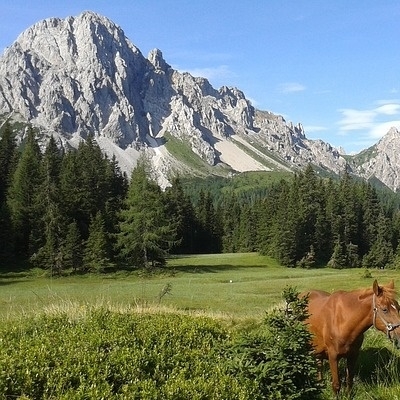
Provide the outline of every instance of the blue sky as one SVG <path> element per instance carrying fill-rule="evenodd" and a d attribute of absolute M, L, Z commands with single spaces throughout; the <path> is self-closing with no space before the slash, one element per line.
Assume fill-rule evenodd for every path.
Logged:
<path fill-rule="evenodd" d="M 307 138 L 324 140 L 335 146 L 341 146 L 349 153 L 357 152 L 374 144 L 393 126 L 400 126 L 400 2 L 396 0 L 364 0 L 360 1 L 340 0 L 261 0 L 257 1 L 231 0 L 81 0 L 77 1 L 47 0 L 2 0 L 0 7 L 0 52 L 14 41 L 20 33 L 43 18 L 75 16 L 86 10 L 92 10 L 109 18 L 120 26 L 128 37 L 146 57 L 151 48 L 160 48 L 165 59 L 173 68 L 207 78 L 216 89 L 223 85 L 235 86 L 242 90 L 257 108 L 283 115 L 286 120 L 303 124 Z"/>

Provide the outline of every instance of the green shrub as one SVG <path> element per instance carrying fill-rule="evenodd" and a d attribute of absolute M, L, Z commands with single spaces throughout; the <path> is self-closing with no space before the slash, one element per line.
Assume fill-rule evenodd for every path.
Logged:
<path fill-rule="evenodd" d="M 261 330 L 250 333 L 235 333 L 239 338 L 235 340 L 230 339 L 232 334 L 217 321 L 209 318 L 170 314 L 123 314 L 102 310 L 88 312 L 85 317 L 72 319 L 66 314 L 28 319 L 12 326 L 0 328 L 0 398 L 49 399 L 114 399 L 211 400 L 226 399 L 233 400 L 282 399 L 289 400 L 316 399 L 319 395 L 315 362 L 311 355 L 310 336 L 304 324 L 306 300 L 300 300 L 294 290 L 288 289 L 284 294 L 287 304 L 287 309 L 274 311 L 268 315 Z"/>
<path fill-rule="evenodd" d="M 295 289 L 287 288 L 283 294 L 286 301 L 286 310 L 275 310 L 267 315 L 264 325 L 260 330 L 241 336 L 231 350 L 231 370 L 237 375 L 257 383 L 260 395 L 259 399 L 311 400 L 320 398 L 321 387 L 317 380 L 317 368 L 315 359 L 312 353 L 311 336 L 304 322 L 307 317 L 307 298 L 300 299 Z"/>
<path fill-rule="evenodd" d="M 0 398 L 16 398 L 23 396 L 28 399 L 161 399 L 165 400 L 194 399 L 253 399 L 252 384 L 238 379 L 226 371 L 224 358 L 219 350 L 221 344 L 229 340 L 227 332 L 215 321 L 205 318 L 174 315 L 132 315 L 98 311 L 81 320 L 69 320 L 65 314 L 54 317 L 44 316 L 35 320 L 31 319 L 14 326 L 3 328 L 0 332 Z"/>

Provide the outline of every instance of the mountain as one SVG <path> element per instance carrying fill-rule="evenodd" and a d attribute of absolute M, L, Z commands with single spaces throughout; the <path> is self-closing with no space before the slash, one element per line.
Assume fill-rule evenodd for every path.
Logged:
<path fill-rule="evenodd" d="M 388 132 L 378 143 L 354 156 L 352 158 L 350 163 L 351 169 L 356 175 L 361 176 L 367 179 L 377 179 L 384 183 L 394 191 L 398 191 L 400 187 L 400 131 L 393 126 Z"/>
<path fill-rule="evenodd" d="M 114 154 L 123 170 L 130 172 L 141 153 L 146 153 L 153 165 L 154 175 L 162 186 L 168 185 L 168 179 L 175 173 L 203 176 L 212 174 L 225 176 L 236 172 L 281 170 L 292 171 L 311 163 L 321 172 L 338 174 L 349 164 L 354 173 L 367 178 L 374 176 L 395 191 L 399 188 L 400 166 L 393 163 L 395 158 L 389 159 L 391 167 L 385 166 L 385 144 L 366 154 L 374 154 L 380 165 L 368 157 L 357 159 L 341 155 L 339 150 L 320 140 L 308 140 L 301 124 L 286 122 L 281 116 L 254 108 L 240 89 L 223 86 L 218 89 L 213 88 L 207 80 L 174 70 L 164 59 L 160 50 L 154 49 L 146 58 L 126 36 L 121 28 L 108 19 L 88 10 L 78 16 L 64 19 L 52 18 L 41 21 L 24 31 L 0 58 L 0 120 L 32 124 L 38 128 L 44 141 L 51 133 L 64 148 L 74 147 L 89 134 L 93 134 L 103 150 L 109 154 Z"/>

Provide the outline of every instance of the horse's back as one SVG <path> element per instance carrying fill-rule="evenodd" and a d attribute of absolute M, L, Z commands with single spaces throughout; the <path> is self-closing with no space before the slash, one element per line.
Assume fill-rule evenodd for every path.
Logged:
<path fill-rule="evenodd" d="M 315 352 L 323 357 L 327 357 L 326 350 L 327 352 L 325 337 L 330 328 L 331 322 L 331 312 L 329 312 L 330 306 L 331 294 L 325 291 L 317 290 L 312 290 L 303 294 L 308 296 L 308 312 L 309 316 L 306 322 L 309 327 L 309 329 L 313 336 L 313 344 Z"/>
<path fill-rule="evenodd" d="M 325 307 L 326 303 L 330 297 L 330 293 L 326 292 L 327 291 L 316 290 L 312 290 L 304 293 L 303 292 L 303 296 L 308 296 L 308 308 L 309 314 L 313 314 L 324 307 Z"/>

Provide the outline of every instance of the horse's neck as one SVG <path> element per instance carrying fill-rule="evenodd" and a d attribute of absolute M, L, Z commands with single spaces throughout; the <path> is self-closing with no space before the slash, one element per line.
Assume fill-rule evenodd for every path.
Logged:
<path fill-rule="evenodd" d="M 354 330 L 360 334 L 364 333 L 367 330 L 373 325 L 373 295 L 372 291 L 367 290 L 358 291 L 350 292 L 349 295 L 347 307 L 351 310 L 348 315 L 349 322 L 354 323 L 355 325 Z"/>

